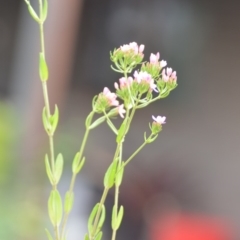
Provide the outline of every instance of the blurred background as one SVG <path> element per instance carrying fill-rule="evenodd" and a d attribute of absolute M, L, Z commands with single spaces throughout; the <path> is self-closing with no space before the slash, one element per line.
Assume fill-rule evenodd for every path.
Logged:
<path fill-rule="evenodd" d="M 166 98 L 137 113 L 125 143 L 123 157 L 127 158 L 143 141 L 143 132 L 147 130 L 152 115 L 167 115 L 167 122 L 157 141 L 147 147 L 134 159 L 125 172 L 125 178 L 120 191 L 120 201 L 125 207 L 124 221 L 116 239 L 165 240 L 195 240 L 199 239 L 216 240 L 239 239 L 240 235 L 240 101 L 240 81 L 239 77 L 240 59 L 240 1 L 156 0 L 70 0 L 49 0 L 49 17 L 45 26 L 47 60 L 50 69 L 49 91 L 52 110 L 55 103 L 60 107 L 60 122 L 55 137 L 56 153 L 63 153 L 65 161 L 65 170 L 60 186 L 62 194 L 67 190 L 71 173 L 71 162 L 80 145 L 84 130 L 85 117 L 91 109 L 91 99 L 106 86 L 113 90 L 113 83 L 121 77 L 110 69 L 109 51 L 133 41 L 145 45 L 145 55 L 148 60 L 151 52 L 155 53 L 160 51 L 161 56 L 177 73 L 179 86 Z M 49 225 L 47 214 L 47 201 L 50 188 L 44 169 L 44 156 L 48 149 L 48 140 L 42 126 L 41 117 L 43 102 L 41 83 L 38 76 L 39 33 L 37 24 L 31 19 L 23 0 L 0 0 L 0 194 L 0 239 L 46 240 L 44 228 Z M 113 156 L 115 145 L 115 138 L 106 125 L 102 125 L 90 134 L 88 146 L 84 154 L 87 160 L 85 167 L 77 179 L 74 211 L 69 220 L 69 240 L 83 239 L 86 228 L 86 220 L 93 206 L 101 196 L 103 175 Z M 106 203 L 109 224 L 113 199 L 112 191 Z M 104 239 L 110 239 L 111 231 L 106 223 Z M 37 0 L 31 0 L 32 5 L 37 9 Z"/>

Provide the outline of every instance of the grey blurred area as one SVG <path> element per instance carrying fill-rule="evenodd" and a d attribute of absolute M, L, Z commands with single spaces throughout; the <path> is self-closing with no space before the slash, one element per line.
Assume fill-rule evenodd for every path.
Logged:
<path fill-rule="evenodd" d="M 240 228 L 240 126 L 239 90 L 240 86 L 239 72 L 240 60 L 240 2 L 236 1 L 158 0 L 123 0 L 49 1 L 49 18 L 46 24 L 46 42 L 47 58 L 50 68 L 49 92 L 52 110 L 55 103 L 60 107 L 60 125 L 56 134 L 56 153 L 62 152 L 65 160 L 65 169 L 61 189 L 63 193 L 68 188 L 71 171 L 71 161 L 78 150 L 84 131 L 84 121 L 91 108 L 91 99 L 106 86 L 113 90 L 113 83 L 121 77 L 110 69 L 109 52 L 115 48 L 133 41 L 145 45 L 145 56 L 148 61 L 150 53 L 160 51 L 161 59 L 167 60 L 169 66 L 177 71 L 179 85 L 167 98 L 137 112 L 130 132 L 125 142 L 123 156 L 125 160 L 143 142 L 143 133 L 147 130 L 152 115 L 167 115 L 167 122 L 157 140 L 142 151 L 127 168 L 124 181 L 120 192 L 120 200 L 126 209 L 123 225 L 118 234 L 119 239 L 152 239 L 149 234 L 149 225 L 154 218 L 154 206 L 164 208 L 166 204 L 183 212 L 191 212 L 217 217 L 225 221 L 236 230 Z M 4 195 L 3 216 L 8 216 L 0 222 L 14 231 L 10 234 L 6 228 L 0 228 L 0 239 L 21 237 L 17 239 L 32 239 L 37 233 L 40 239 L 45 239 L 43 228 L 48 222 L 46 217 L 47 201 L 49 187 L 46 179 L 43 158 L 48 149 L 47 140 L 41 122 L 41 115 L 43 104 L 41 84 L 38 78 L 38 65 L 39 39 L 37 25 L 28 15 L 24 1 L 11 0 L 5 1 L 0 0 L 0 97 L 1 101 L 0 128 L 0 170 L 6 177 L 0 180 L 1 188 Z M 82 237 L 86 228 L 85 220 L 95 202 L 99 201 L 102 189 L 102 180 L 106 167 L 110 164 L 115 148 L 115 137 L 105 124 L 90 134 L 88 146 L 85 152 L 87 162 L 76 183 L 76 192 L 75 211 L 70 220 L 69 227 L 75 233 L 70 236 L 72 240 Z M 22 214 L 19 209 L 23 211 L 29 219 L 23 227 L 15 228 L 16 215 Z M 112 191 L 107 202 L 110 223 L 110 214 L 113 195 Z M 106 239 L 110 238 L 111 233 L 106 224 Z M 28 221 L 32 223 L 30 233 L 28 227 Z M 37 1 L 32 0 L 33 5 L 37 8 Z M 172 199 L 165 202 L 160 199 Z"/>

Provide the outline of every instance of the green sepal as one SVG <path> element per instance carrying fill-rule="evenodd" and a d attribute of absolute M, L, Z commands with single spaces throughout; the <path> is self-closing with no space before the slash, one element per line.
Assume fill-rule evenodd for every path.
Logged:
<path fill-rule="evenodd" d="M 42 115 L 42 119 L 45 131 L 49 134 L 51 133 L 52 129 L 52 127 L 49 121 L 46 109 L 46 107 L 44 107 L 43 110 Z"/>
<path fill-rule="evenodd" d="M 123 177 L 124 171 L 124 163 L 122 163 L 124 162 L 120 163 L 119 162 L 117 171 L 116 176 L 115 185 L 118 187 L 121 185 Z"/>
<path fill-rule="evenodd" d="M 84 240 L 90 240 L 90 239 L 87 233 L 86 235 L 85 233 Z"/>
<path fill-rule="evenodd" d="M 74 199 L 74 193 L 72 192 L 67 191 L 65 196 L 64 209 L 64 210 L 67 214 L 70 213 L 71 209 L 72 210 Z"/>
<path fill-rule="evenodd" d="M 110 165 L 107 170 L 104 177 L 104 187 L 109 189 L 110 188 L 114 185 L 116 174 L 117 166 L 117 162 L 115 159 Z"/>
<path fill-rule="evenodd" d="M 61 177 L 63 170 L 63 162 L 64 164 L 63 155 L 60 153 L 59 153 L 56 159 L 56 162 L 54 172 L 55 180 L 55 184 L 59 184 L 58 183 Z"/>
<path fill-rule="evenodd" d="M 59 226 L 61 222 L 62 216 L 62 202 L 61 197 L 58 191 L 59 190 L 52 190 L 50 194 L 50 196 L 48 202 L 48 210 L 50 219 L 54 227 L 55 226 Z"/>
<path fill-rule="evenodd" d="M 53 240 L 53 238 L 48 230 L 49 229 L 45 229 L 48 239 L 49 240 Z"/>
<path fill-rule="evenodd" d="M 59 111 L 57 105 L 55 105 L 55 107 L 54 114 L 50 116 L 50 117 L 49 121 L 50 119 L 51 129 L 51 133 L 53 134 L 55 131 L 58 124 L 59 118 Z"/>
<path fill-rule="evenodd" d="M 28 10 L 30 14 L 35 21 L 39 23 L 41 22 L 39 17 L 38 16 L 35 11 L 30 4 L 30 2 L 25 0 L 25 1 L 28 6 Z"/>
<path fill-rule="evenodd" d="M 89 127 L 89 129 L 93 129 L 105 121 L 106 118 L 107 117 L 103 116 L 99 118 L 92 123 Z"/>
<path fill-rule="evenodd" d="M 91 236 L 92 233 L 93 227 L 93 222 L 94 220 L 99 207 L 99 203 L 97 203 L 92 210 L 92 211 L 89 217 L 88 222 L 88 230 Z"/>
<path fill-rule="evenodd" d="M 42 82 L 46 82 L 48 79 L 48 67 L 43 53 L 41 52 L 40 51 L 39 58 L 39 72 L 40 78 Z"/>
<path fill-rule="evenodd" d="M 51 184 L 54 185 L 54 176 L 51 169 L 49 162 L 48 156 L 46 153 L 45 158 L 45 164 L 47 175 Z"/>
<path fill-rule="evenodd" d="M 103 232 L 101 231 L 96 235 L 95 240 L 101 240 L 103 235 Z"/>
<path fill-rule="evenodd" d="M 85 162 L 85 157 L 83 157 L 80 161 L 80 154 L 81 153 L 77 152 L 74 158 L 72 165 L 72 172 L 76 174 L 78 174 L 81 170 Z"/>
<path fill-rule="evenodd" d="M 118 131 L 118 134 L 116 140 L 117 143 L 121 143 L 123 141 L 125 134 L 126 130 L 127 118 L 125 118 Z"/>
<path fill-rule="evenodd" d="M 48 11 L 48 0 L 44 0 L 43 4 L 42 13 L 42 19 L 41 19 L 43 23 L 45 20 L 46 20 Z"/>

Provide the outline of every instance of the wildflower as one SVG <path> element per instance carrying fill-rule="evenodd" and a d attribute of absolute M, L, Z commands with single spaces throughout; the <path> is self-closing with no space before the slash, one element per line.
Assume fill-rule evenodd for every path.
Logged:
<path fill-rule="evenodd" d="M 160 67 L 162 68 L 166 66 L 167 66 L 167 62 L 165 60 L 161 60 L 160 63 Z"/>
<path fill-rule="evenodd" d="M 120 87 L 122 89 L 127 88 L 125 87 L 130 87 L 133 81 L 133 78 L 132 77 L 128 77 L 128 78 L 123 77 L 119 79 Z"/>
<path fill-rule="evenodd" d="M 156 123 L 161 125 L 166 123 L 165 120 L 166 122 L 166 118 L 164 115 L 163 117 L 159 116 L 156 117 L 152 116 L 152 118 L 154 121 Z"/>
<path fill-rule="evenodd" d="M 126 113 L 126 110 L 124 109 L 124 105 L 122 104 L 117 107 L 118 113 L 120 116 L 120 117 L 124 118 L 124 113 Z"/>
<path fill-rule="evenodd" d="M 139 47 L 138 44 L 135 42 L 131 42 L 133 43 L 126 44 L 122 46 L 120 46 L 120 50 L 125 53 L 127 52 L 131 52 L 131 50 L 134 54 L 138 55 L 139 54 L 141 55 L 143 53 L 145 46 L 141 44 Z"/>
<path fill-rule="evenodd" d="M 120 103 L 116 100 L 117 96 L 116 94 L 111 92 L 107 87 L 104 87 L 104 89 L 102 95 L 102 96 L 106 98 L 109 104 L 109 106 L 118 106 L 119 104 Z"/>
<path fill-rule="evenodd" d="M 158 64 L 158 61 L 160 57 L 160 53 L 158 52 L 156 55 L 152 53 L 151 52 L 150 59 L 150 64 L 154 64 L 154 65 Z"/>
<path fill-rule="evenodd" d="M 152 92 L 153 89 L 156 92 L 158 92 L 156 84 L 154 83 L 154 79 L 152 77 L 149 73 L 140 71 L 140 72 L 135 71 L 134 74 L 135 81 L 141 85 L 141 84 L 144 85 L 148 85 L 148 86 Z"/>
<path fill-rule="evenodd" d="M 172 68 L 166 68 L 168 69 L 163 69 L 162 73 L 162 77 L 165 82 L 169 82 L 168 81 L 172 82 L 176 82 L 177 80 L 176 71 L 172 71 Z"/>

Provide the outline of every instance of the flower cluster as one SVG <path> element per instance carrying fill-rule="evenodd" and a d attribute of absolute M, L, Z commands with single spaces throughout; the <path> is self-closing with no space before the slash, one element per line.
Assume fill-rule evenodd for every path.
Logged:
<path fill-rule="evenodd" d="M 141 44 L 142 45 L 139 45 L 135 42 L 134 42 L 121 46 L 117 49 L 116 49 L 112 52 L 110 52 L 110 57 L 112 61 L 115 65 L 115 67 L 111 66 L 113 70 L 114 70 L 121 73 L 130 73 L 136 66 L 142 62 L 144 55 L 143 53 L 145 46 Z"/>
<path fill-rule="evenodd" d="M 143 58 L 144 45 L 139 45 L 135 42 L 134 42 L 120 46 L 111 53 L 110 52 L 111 58 L 116 67 L 112 67 L 115 71 L 123 73 L 125 77 L 121 77 L 118 82 L 114 83 L 116 93 L 112 92 L 107 88 L 105 87 L 102 93 L 99 94 L 95 103 L 95 110 L 99 113 L 105 112 L 114 106 L 117 112 L 123 118 L 126 111 L 124 107 L 128 109 L 134 107 L 141 108 L 150 104 L 153 98 L 153 92 L 159 95 L 155 99 L 165 98 L 177 85 L 177 78 L 176 71 L 173 71 L 172 68 L 166 67 L 168 62 L 160 59 L 160 53 L 158 52 L 155 54 L 151 53 L 149 60 L 149 62 L 142 63 L 139 70 L 135 70 L 132 76 L 129 76 L 128 73 L 132 73 L 133 69 L 142 62 Z M 161 123 L 160 125 L 165 123 L 165 117 L 154 118 L 155 123 Z M 124 103 L 120 105 L 117 98 L 121 99 Z"/>

